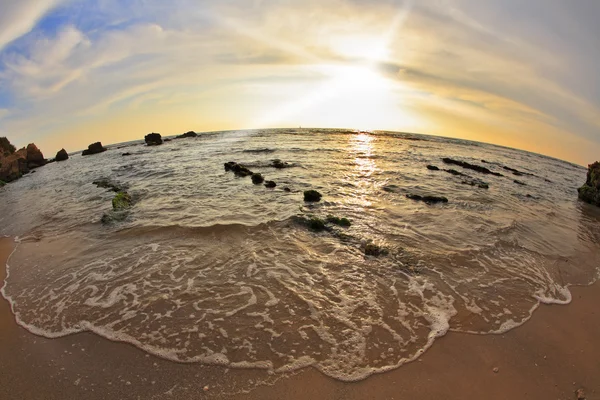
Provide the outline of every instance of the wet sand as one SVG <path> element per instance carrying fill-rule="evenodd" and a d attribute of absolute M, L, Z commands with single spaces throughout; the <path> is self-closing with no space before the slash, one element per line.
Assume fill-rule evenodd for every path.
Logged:
<path fill-rule="evenodd" d="M 583 387 L 587 399 L 600 399 L 600 286 L 597 282 L 591 287 L 572 287 L 573 301 L 569 306 L 542 305 L 526 324 L 503 335 L 472 335 L 452 332 L 441 338 L 418 360 L 388 373 L 376 375 L 357 383 L 345 383 L 333 380 L 310 368 L 287 377 L 272 377 L 262 371 L 236 370 L 190 364 L 176 364 L 147 354 L 128 344 L 110 342 L 93 334 L 85 333 L 53 340 L 34 336 L 16 324 L 6 301 L 0 298 L 0 399 L 170 399 L 232 398 L 237 399 L 458 399 L 474 398 L 491 399 L 576 399 L 575 391 Z M 0 265 L 4 266 L 14 245 L 11 239 L 3 238 L 0 242 Z M 3 282 L 5 270 L 0 267 L 0 277 Z"/>

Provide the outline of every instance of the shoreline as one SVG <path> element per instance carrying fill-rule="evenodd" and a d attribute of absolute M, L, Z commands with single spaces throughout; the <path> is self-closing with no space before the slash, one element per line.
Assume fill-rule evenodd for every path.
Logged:
<path fill-rule="evenodd" d="M 180 364 L 147 354 L 130 344 L 110 341 L 90 332 L 74 334 L 58 339 L 48 339 L 36 336 L 16 324 L 8 302 L 2 297 L 0 304 L 0 399 L 98 399 L 110 397 L 122 399 L 200 398 L 299 399 L 329 398 L 366 399 L 418 398 L 423 399 L 463 399 L 477 396 L 488 399 L 522 398 L 545 399 L 573 399 L 576 390 L 582 388 L 590 399 L 600 399 L 600 344 L 597 339 L 600 335 L 600 318 L 596 309 L 600 301 L 600 283 L 586 287 L 569 286 L 573 299 L 570 305 L 554 305 L 540 304 L 526 323 L 503 334 L 486 335 L 451 332 L 440 338 L 417 360 L 385 373 L 377 374 L 355 383 L 337 381 L 325 376 L 312 367 L 287 375 L 270 376 L 261 370 L 238 370 L 195 364 Z M 0 238 L 0 282 L 4 283 L 6 261 L 16 245 L 11 238 Z"/>

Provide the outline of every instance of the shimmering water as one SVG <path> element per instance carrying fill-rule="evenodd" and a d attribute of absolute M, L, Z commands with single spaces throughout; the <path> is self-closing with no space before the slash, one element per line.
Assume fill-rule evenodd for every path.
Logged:
<path fill-rule="evenodd" d="M 0 234 L 19 236 L 19 245 L 9 261 L 9 275 L 2 293 L 10 300 L 19 323 L 34 333 L 52 338 L 89 330 L 110 339 L 130 342 L 144 350 L 176 361 L 264 368 L 277 373 L 311 365 L 335 379 L 354 380 L 396 367 L 417 357 L 448 330 L 479 333 L 503 332 L 525 321 L 540 302 L 569 303 L 568 285 L 590 283 L 598 276 L 600 232 L 597 209 L 577 201 L 576 189 L 585 179 L 585 169 L 565 162 L 516 150 L 457 140 L 383 132 L 368 134 L 344 131 L 305 129 L 209 133 L 193 139 L 175 140 L 154 148 L 135 143 L 114 146 L 105 153 L 49 165 L 0 190 Z M 127 187 L 135 202 L 125 222 L 101 224 L 102 215 L 110 210 L 113 193 L 92 184 L 98 178 L 109 178 Z M 325 217 L 330 214 L 351 219 L 352 227 L 314 233 L 293 219 L 297 215 Z M 236 161 L 278 183 L 274 190 L 224 171 L 223 162 Z M 485 175 L 441 162 L 445 156 L 486 167 L 504 176 Z M 426 169 L 427 164 L 454 170 L 489 183 L 489 190 L 461 183 L 469 178 Z M 442 195 L 449 199 L 447 204 L 430 205 L 405 198 L 408 193 Z M 364 256 L 364 245 L 372 242 L 389 250 L 387 256 Z M 315 188 L 324 195 L 318 204 L 304 204 L 302 191 Z M 292 168 L 276 169 L 268 166 L 276 158 L 293 164 Z M 505 166 L 527 173 L 516 177 Z"/>

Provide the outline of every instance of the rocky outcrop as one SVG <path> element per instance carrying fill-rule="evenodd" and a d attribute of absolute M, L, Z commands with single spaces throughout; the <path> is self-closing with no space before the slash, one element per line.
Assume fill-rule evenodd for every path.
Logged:
<path fill-rule="evenodd" d="M 264 181 L 264 177 L 259 173 L 255 173 L 251 175 L 251 177 L 253 184 L 257 185 L 263 183 Z"/>
<path fill-rule="evenodd" d="M 239 177 L 244 177 L 253 175 L 253 172 L 246 167 L 242 165 L 232 161 L 224 163 L 225 172 L 226 171 L 230 171 L 234 172 L 235 175 Z"/>
<path fill-rule="evenodd" d="M 147 135 L 144 137 L 146 144 L 149 146 L 162 145 L 163 141 L 161 135 L 158 133 L 151 133 Z"/>
<path fill-rule="evenodd" d="M 28 146 L 16 151 L 13 145 L 5 138 L 0 138 L 0 180 L 6 183 L 13 181 L 30 172 L 33 169 L 44 165 L 48 162 L 35 144 L 29 144 Z"/>
<path fill-rule="evenodd" d="M 275 188 L 277 186 L 275 182 L 271 180 L 265 182 L 264 186 L 268 188 Z"/>
<path fill-rule="evenodd" d="M 596 162 L 588 166 L 587 178 L 585 184 L 578 189 L 579 199 L 583 201 L 593 205 L 600 206 L 600 162 Z"/>
<path fill-rule="evenodd" d="M 102 146 L 101 142 L 95 142 L 97 143 L 90 144 L 87 149 L 82 152 L 82 156 L 84 156 L 96 154 L 101 153 L 108 150 L 106 148 Z"/>
<path fill-rule="evenodd" d="M 58 162 L 67 160 L 69 158 L 68 154 L 65 149 L 61 149 L 56 155 L 55 160 L 56 161 Z"/>
<path fill-rule="evenodd" d="M 269 165 L 275 168 L 280 169 L 289 168 L 293 166 L 293 165 L 283 161 L 279 159 L 276 159 L 271 161 L 273 162 Z"/>
<path fill-rule="evenodd" d="M 198 136 L 196 132 L 192 131 L 189 131 L 181 135 L 176 136 L 176 139 L 189 138 L 193 137 L 197 137 Z"/>

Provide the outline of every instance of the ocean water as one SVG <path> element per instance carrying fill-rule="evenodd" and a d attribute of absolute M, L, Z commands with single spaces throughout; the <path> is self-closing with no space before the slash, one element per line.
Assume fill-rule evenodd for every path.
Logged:
<path fill-rule="evenodd" d="M 174 361 L 262 369 L 277 374 L 311 366 L 334 378 L 351 382 L 395 368 L 416 358 L 447 330 L 485 334 L 504 332 L 525 322 L 541 302 L 565 304 L 570 301 L 569 285 L 586 285 L 597 279 L 600 262 L 599 210 L 578 201 L 576 189 L 586 180 L 584 167 L 518 150 L 453 139 L 387 132 L 364 133 L 336 130 L 284 129 L 205 133 L 196 138 L 176 140 L 151 148 L 140 141 L 111 146 L 108 152 L 87 157 L 73 155 L 67 162 L 51 164 L 0 190 L 0 235 L 16 236 L 19 244 L 10 258 L 3 294 L 11 303 L 18 323 L 35 334 L 53 338 L 89 330 L 108 339 L 132 343 L 145 351 Z M 127 187 L 135 202 L 124 221 L 105 224 L 100 219 L 111 210 L 112 193 L 91 183 L 104 177 Z M 324 217 L 330 214 L 352 220 L 351 228 L 330 226 L 329 231 L 313 232 L 297 222 L 296 215 Z M 236 161 L 278 183 L 274 190 L 224 171 L 223 162 Z M 486 175 L 441 162 L 444 156 L 487 167 L 503 176 Z M 444 195 L 449 203 L 431 205 L 406 198 L 407 194 Z M 324 195 L 321 203 L 304 203 L 303 190 L 316 189 Z M 364 256 L 365 244 L 374 243 L 388 250 L 380 257 Z M 469 177 L 426 169 L 428 164 L 461 172 Z M 269 166 L 274 158 L 290 163 L 292 167 L 278 170 Z M 489 189 L 462 183 L 474 179 L 486 181 Z M 525 173 L 517 177 L 506 166 Z"/>

